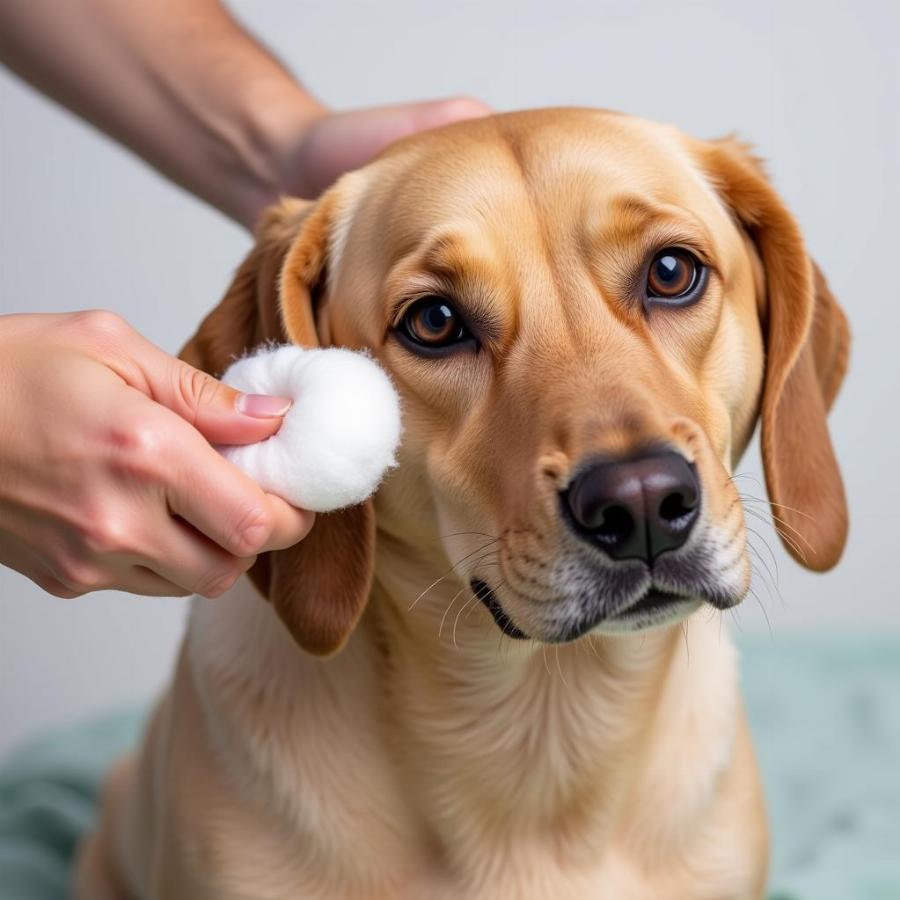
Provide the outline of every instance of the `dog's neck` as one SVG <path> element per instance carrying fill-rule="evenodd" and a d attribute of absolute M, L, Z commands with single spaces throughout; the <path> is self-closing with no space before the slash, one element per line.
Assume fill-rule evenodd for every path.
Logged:
<path fill-rule="evenodd" d="M 733 756 L 740 711 L 733 649 L 719 622 L 702 611 L 680 628 L 550 647 L 501 638 L 489 614 L 464 591 L 450 604 L 464 585 L 440 583 L 409 610 L 418 593 L 446 572 L 406 549 L 397 553 L 381 551 L 368 613 L 341 653 L 324 661 L 300 652 L 269 604 L 262 603 L 246 579 L 217 601 L 193 603 L 187 646 L 193 685 L 207 712 L 206 726 L 226 758 L 239 761 L 233 777 L 253 792 L 262 808 L 277 810 L 295 829 L 318 823 L 306 839 L 331 862 L 335 886 L 407 877 L 410 871 L 437 873 L 451 882 L 448 896 L 499 896 L 497 885 L 526 885 L 533 896 L 563 896 L 559 886 L 602 868 L 673 871 L 673 859 L 697 858 L 688 838 L 711 827 L 717 792 Z M 580 897 L 592 893 L 579 882 L 565 896 Z M 362 896 L 357 888 L 342 892 L 335 887 L 330 896 Z M 415 889 L 410 896 L 432 896 L 435 892 Z M 459 886 L 478 883 L 481 893 Z"/>
<path fill-rule="evenodd" d="M 631 803 L 659 775 L 658 766 L 684 762 L 700 772 L 699 781 L 679 775 L 688 791 L 707 788 L 725 763 L 735 722 L 736 684 L 732 646 L 706 612 L 679 626 L 614 637 L 595 636 L 570 644 L 551 646 L 505 638 L 462 580 L 443 576 L 447 571 L 392 541 L 381 542 L 369 623 L 386 657 L 385 732 L 403 755 L 402 773 L 415 782 L 409 796 L 420 798 L 419 814 L 448 854 L 470 857 L 471 843 L 497 844 L 498 861 L 510 845 L 528 846 L 538 834 L 555 834 L 561 866 L 597 859 L 636 808 L 664 817 L 657 801 Z M 704 746 L 704 741 L 683 741 L 685 729 L 710 733 L 709 760 L 678 761 L 680 746 Z M 704 679 L 714 672 L 712 685 L 692 677 L 691 655 L 697 656 Z M 684 809 L 678 808 L 678 827 L 684 827 Z"/>

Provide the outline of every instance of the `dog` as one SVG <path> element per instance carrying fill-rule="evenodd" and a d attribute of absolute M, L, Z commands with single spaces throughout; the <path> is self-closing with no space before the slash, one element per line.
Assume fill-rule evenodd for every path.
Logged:
<path fill-rule="evenodd" d="M 309 537 L 294 548 L 260 557 L 249 575 L 216 600 L 195 599 L 173 684 L 157 709 L 138 753 L 117 766 L 107 781 L 99 827 L 82 848 L 76 879 L 83 900 L 286 900 L 290 898 L 606 898 L 610 900 L 734 900 L 763 896 L 768 854 L 764 802 L 738 685 L 735 651 L 720 619 L 748 592 L 750 572 L 741 499 L 731 474 L 758 422 L 773 519 L 790 554 L 811 570 L 826 570 L 838 562 L 847 534 L 847 505 L 825 418 L 848 365 L 848 325 L 792 218 L 749 149 L 734 139 L 700 141 L 664 125 L 604 110 L 556 109 L 505 114 L 452 125 L 403 140 L 313 202 L 285 199 L 263 217 L 255 246 L 225 296 L 183 351 L 183 359 L 214 374 L 265 339 L 366 349 L 386 368 L 403 398 L 405 431 L 397 466 L 371 502 L 320 517 Z"/>

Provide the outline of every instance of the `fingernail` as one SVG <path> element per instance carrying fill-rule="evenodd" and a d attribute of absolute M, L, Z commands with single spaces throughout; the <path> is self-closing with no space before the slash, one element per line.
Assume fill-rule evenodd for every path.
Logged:
<path fill-rule="evenodd" d="M 235 404 L 237 411 L 250 417 L 259 418 L 270 418 L 283 416 L 292 405 L 292 399 L 261 394 L 248 394 L 240 393 L 237 398 Z"/>

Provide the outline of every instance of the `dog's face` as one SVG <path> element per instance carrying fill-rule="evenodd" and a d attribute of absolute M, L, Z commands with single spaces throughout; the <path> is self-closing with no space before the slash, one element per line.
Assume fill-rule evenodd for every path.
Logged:
<path fill-rule="evenodd" d="M 753 161 L 737 145 L 694 142 L 673 129 L 611 113 L 561 110 L 509 115 L 465 123 L 402 142 L 371 166 L 342 180 L 303 221 L 282 269 L 282 312 L 293 339 L 369 348 L 385 366 L 403 396 L 405 432 L 399 467 L 377 495 L 378 525 L 389 539 L 440 554 L 487 608 L 504 634 L 556 643 L 594 631 L 623 632 L 677 621 L 705 602 L 721 609 L 738 603 L 748 590 L 749 572 L 742 508 L 729 471 L 748 443 L 762 405 L 769 491 L 796 503 L 775 508 L 786 540 L 811 567 L 825 568 L 838 558 L 846 525 L 842 491 L 823 422 L 846 359 L 844 321 L 822 283 L 817 286 L 796 227 Z M 818 518 L 815 528 L 798 528 L 798 515 Z"/>

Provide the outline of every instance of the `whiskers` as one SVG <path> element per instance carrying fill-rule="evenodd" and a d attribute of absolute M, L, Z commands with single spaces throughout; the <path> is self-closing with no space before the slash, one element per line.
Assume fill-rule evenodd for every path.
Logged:
<path fill-rule="evenodd" d="M 486 542 L 458 560 L 442 575 L 426 587 L 411 603 L 407 611 L 411 611 L 415 606 L 435 588 L 445 580 L 453 575 L 460 566 L 476 554 L 486 550 L 502 541 L 502 536 L 493 536 L 476 532 L 460 532 L 445 536 L 447 537 L 458 536 L 470 534 L 491 538 Z"/>
<path fill-rule="evenodd" d="M 806 550 L 813 551 L 813 547 L 802 533 L 784 518 L 784 514 L 789 512 L 813 521 L 814 517 L 799 509 L 758 497 L 738 489 L 737 493 L 745 514 L 773 530 L 801 561 L 806 561 Z M 752 579 L 748 591 L 758 605 L 766 621 L 770 637 L 774 637 L 772 625 L 764 602 L 755 589 L 753 585 L 763 585 L 770 600 L 776 595 L 782 607 L 785 603 L 780 588 L 780 573 L 776 553 L 766 535 L 745 523 Z M 737 489 L 737 479 L 748 479 L 763 488 L 758 478 L 749 473 L 739 473 L 729 477 Z M 771 562 L 771 566 L 763 554 L 750 538 L 762 543 Z M 733 611 L 733 617 L 739 629 L 741 624 Z"/>
<path fill-rule="evenodd" d="M 784 518 L 783 513 L 788 512 L 801 516 L 814 523 L 815 518 L 808 513 L 794 507 L 774 501 L 757 497 L 738 490 L 737 492 L 744 506 L 746 512 L 753 515 L 768 524 L 776 523 L 776 530 L 785 542 L 802 561 L 806 563 L 806 556 L 802 545 L 811 552 L 815 549 L 801 532 Z M 730 479 L 733 483 L 739 478 L 749 478 L 762 487 L 758 480 L 748 473 L 730 475 Z M 755 504 L 765 509 L 765 514 L 750 504 Z M 781 514 L 773 509 L 782 510 Z"/>
<path fill-rule="evenodd" d="M 452 597 L 442 615 L 438 630 L 438 640 L 442 638 L 443 629 L 449 614 L 461 595 L 470 592 L 470 596 L 456 614 L 451 634 L 452 642 L 455 648 L 459 649 L 457 638 L 457 630 L 462 615 L 468 608 L 471 613 L 471 608 L 479 602 L 478 598 L 472 591 L 467 582 Z M 500 565 L 485 558 L 476 561 L 474 566 L 489 565 Z M 505 586 L 505 581 L 501 581 L 497 587 Z"/>
<path fill-rule="evenodd" d="M 437 638 L 439 642 L 443 641 L 445 628 L 451 620 L 450 639 L 454 647 L 459 648 L 458 636 L 461 624 L 467 620 L 473 609 L 477 609 L 481 599 L 476 591 L 472 589 L 471 579 L 487 566 L 498 570 L 498 577 L 491 579 L 491 590 L 501 590 L 509 587 L 501 560 L 501 552 L 504 539 L 512 530 L 507 528 L 499 535 L 476 531 L 463 531 L 440 535 L 441 538 L 468 537 L 488 538 L 459 558 L 441 575 L 423 589 L 407 607 L 407 612 L 411 612 L 417 605 L 450 579 L 450 584 L 459 587 L 443 608 L 437 627 Z M 498 640 L 498 654 L 502 648 L 504 635 L 502 631 Z M 444 590 L 437 596 L 442 600 L 449 591 Z M 463 601 L 459 607 L 461 597 Z"/>

